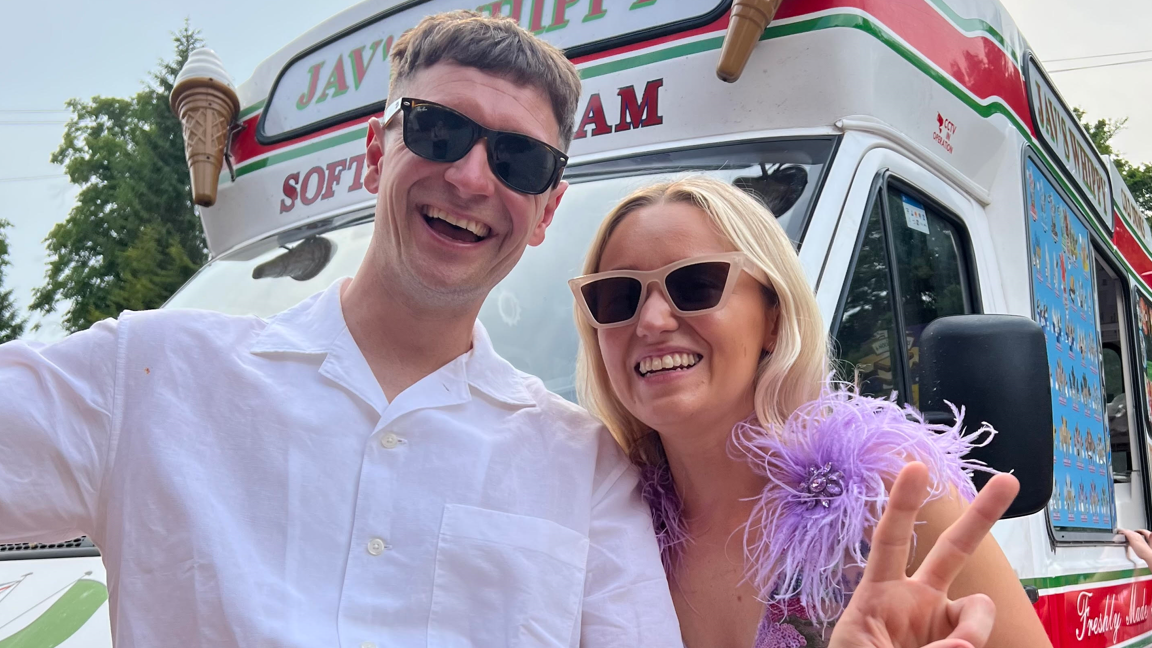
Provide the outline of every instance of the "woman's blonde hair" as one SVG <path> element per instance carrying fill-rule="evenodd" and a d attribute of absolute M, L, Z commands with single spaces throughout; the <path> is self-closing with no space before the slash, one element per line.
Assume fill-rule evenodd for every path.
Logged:
<path fill-rule="evenodd" d="M 818 305 L 791 242 L 771 212 L 760 202 L 728 183 L 705 176 L 689 176 L 678 180 L 657 184 L 638 190 L 623 200 L 605 218 L 591 246 L 584 267 L 584 274 L 598 273 L 605 246 L 618 225 L 631 213 L 648 206 L 670 203 L 686 203 L 703 211 L 720 234 L 766 273 L 777 301 L 778 335 L 774 351 L 762 357 L 756 373 L 754 388 L 755 416 L 766 427 L 782 424 L 797 407 L 818 397 L 829 370 L 828 345 Z M 611 387 L 595 329 L 577 312 L 576 324 L 581 340 L 577 366 L 577 390 L 582 405 L 603 421 L 623 448 L 638 465 L 656 465 L 663 462 L 663 451 L 657 435 L 624 407 Z"/>

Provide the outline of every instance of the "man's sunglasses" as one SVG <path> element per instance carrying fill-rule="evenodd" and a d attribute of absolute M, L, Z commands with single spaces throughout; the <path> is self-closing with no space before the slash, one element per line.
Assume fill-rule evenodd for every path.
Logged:
<path fill-rule="evenodd" d="M 586 319 L 594 328 L 609 328 L 630 324 L 637 319 L 641 305 L 645 302 L 649 285 L 655 283 L 662 289 L 676 315 L 683 317 L 701 315 L 718 310 L 724 306 L 741 272 L 745 271 L 762 284 L 771 289 L 767 275 L 742 252 L 732 252 L 688 258 L 652 271 L 621 270 L 595 273 L 570 280 L 569 284 Z"/>
<path fill-rule="evenodd" d="M 430 161 L 452 163 L 466 156 L 478 140 L 486 138 L 488 163 L 494 175 L 504 184 L 515 191 L 531 195 L 541 194 L 557 184 L 568 159 L 567 155 L 544 142 L 522 134 L 488 129 L 453 109 L 432 102 L 409 98 L 401 98 L 390 105 L 384 113 L 383 124 L 385 128 L 398 112 L 403 112 L 403 140 L 407 148 L 416 155 Z"/>

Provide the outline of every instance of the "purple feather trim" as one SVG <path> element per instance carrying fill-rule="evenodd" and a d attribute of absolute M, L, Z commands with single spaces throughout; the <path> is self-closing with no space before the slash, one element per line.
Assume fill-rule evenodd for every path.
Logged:
<path fill-rule="evenodd" d="M 654 526 L 665 572 L 669 577 L 673 576 L 680 563 L 683 547 L 690 540 L 682 514 L 682 502 L 675 489 L 675 485 L 667 462 L 659 465 L 645 465 L 641 471 L 642 497 L 650 508 Z"/>
<path fill-rule="evenodd" d="M 986 424 L 970 435 L 962 431 L 963 411 L 949 404 L 957 420 L 953 426 L 927 424 L 913 407 L 900 408 L 894 401 L 861 396 L 851 391 L 826 388 L 820 398 L 797 409 L 779 430 L 767 431 L 750 421 L 739 424 L 733 430 L 732 449 L 770 482 L 757 500 L 744 533 L 747 576 L 767 603 L 779 604 L 796 597 L 814 623 L 828 623 L 839 617 L 845 604 L 844 569 L 866 565 L 865 536 L 877 523 L 887 501 L 886 481 L 891 483 L 905 464 L 913 460 L 923 462 L 930 469 L 929 500 L 947 495 L 953 487 L 969 502 L 977 495 L 970 478 L 973 470 L 993 472 L 982 463 L 961 458 L 973 448 L 987 444 L 996 431 Z"/>

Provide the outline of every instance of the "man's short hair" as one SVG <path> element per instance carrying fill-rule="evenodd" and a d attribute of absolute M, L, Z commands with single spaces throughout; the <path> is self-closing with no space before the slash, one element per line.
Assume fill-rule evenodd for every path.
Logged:
<path fill-rule="evenodd" d="M 403 82 L 419 71 L 442 61 L 446 61 L 473 68 L 504 78 L 512 82 L 542 90 L 550 101 L 559 130 L 560 148 L 566 151 L 574 134 L 576 112 L 581 91 L 581 82 L 574 65 L 555 47 L 536 37 L 511 18 L 485 16 L 473 11 L 457 10 L 429 16 L 397 39 L 390 52 L 391 65 L 390 98 Z"/>

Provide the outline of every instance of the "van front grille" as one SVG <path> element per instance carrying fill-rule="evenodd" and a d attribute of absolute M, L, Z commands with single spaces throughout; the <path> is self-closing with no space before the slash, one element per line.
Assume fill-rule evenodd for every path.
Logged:
<path fill-rule="evenodd" d="M 24 558 L 22 559 L 74 556 L 99 555 L 95 546 L 86 536 L 71 540 L 54 543 L 22 543 L 0 544 L 0 560 Z"/>

